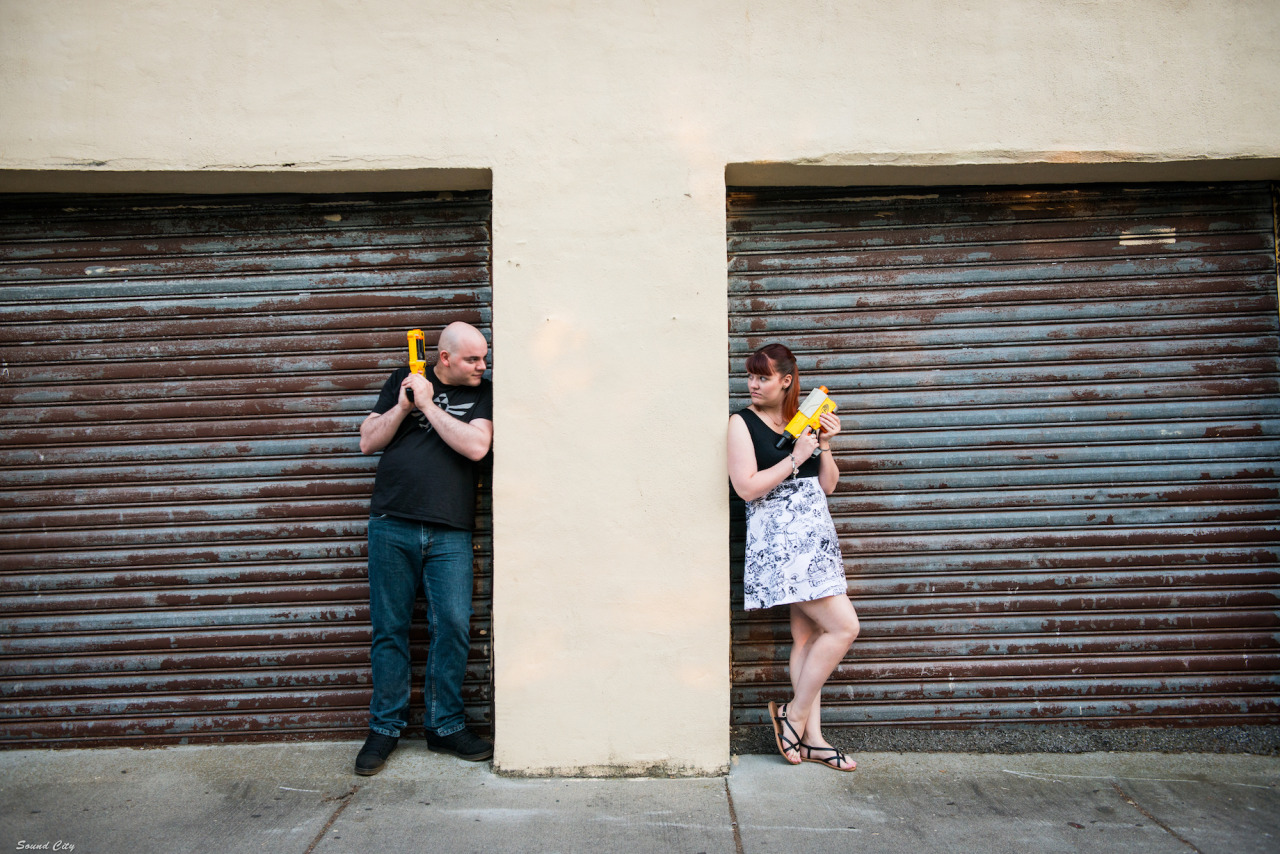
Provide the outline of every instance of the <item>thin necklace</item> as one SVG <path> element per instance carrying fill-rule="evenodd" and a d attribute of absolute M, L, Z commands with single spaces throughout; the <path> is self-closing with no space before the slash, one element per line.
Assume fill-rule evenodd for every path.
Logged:
<path fill-rule="evenodd" d="M 780 416 L 775 418 L 775 416 L 770 412 L 763 412 L 757 411 L 757 413 L 767 417 L 766 423 L 772 426 L 775 432 L 782 430 L 785 425 L 784 420 Z"/>

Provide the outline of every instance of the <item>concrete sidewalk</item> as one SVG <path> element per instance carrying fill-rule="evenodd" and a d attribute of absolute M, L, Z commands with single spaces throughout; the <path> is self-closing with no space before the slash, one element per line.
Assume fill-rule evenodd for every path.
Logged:
<path fill-rule="evenodd" d="M 1099 852 L 1202 852 L 1206 854 L 1272 854 L 1280 850 L 1280 758 L 1242 755 L 1094 754 L 1076 755 L 862 754 L 855 774 L 840 774 L 811 763 L 792 768 L 775 756 L 736 756 L 728 778 L 674 779 L 514 779 L 495 775 L 489 767 L 430 753 L 422 740 L 406 740 L 380 775 L 361 779 L 350 771 L 359 742 L 0 752 L 0 850 L 73 850 L 79 854 L 141 854 L 183 852 L 471 852 L 680 852 L 718 854 L 773 852 Z"/>

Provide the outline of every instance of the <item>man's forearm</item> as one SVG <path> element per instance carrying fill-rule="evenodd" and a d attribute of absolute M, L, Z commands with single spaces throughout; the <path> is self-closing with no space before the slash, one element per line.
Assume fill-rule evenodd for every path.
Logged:
<path fill-rule="evenodd" d="M 407 412 L 398 405 L 383 413 L 371 413 L 362 423 L 360 429 L 360 446 L 362 453 L 372 454 L 382 450 L 390 443 L 404 418 Z"/>
<path fill-rule="evenodd" d="M 427 419 L 440 436 L 453 450 L 474 461 L 479 461 L 487 454 L 492 437 L 491 423 L 482 419 L 475 422 L 464 422 L 436 406 L 428 406 L 424 411 Z"/>

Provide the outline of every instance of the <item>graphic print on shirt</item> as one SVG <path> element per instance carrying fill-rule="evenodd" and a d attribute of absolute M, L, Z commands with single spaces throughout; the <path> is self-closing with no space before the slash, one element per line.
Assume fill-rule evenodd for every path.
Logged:
<path fill-rule="evenodd" d="M 447 393 L 441 392 L 432 400 L 435 404 L 449 414 L 460 419 L 474 406 L 474 402 L 450 406 Z M 413 409 L 413 415 L 419 426 L 429 432 L 434 429 L 421 409 Z"/>

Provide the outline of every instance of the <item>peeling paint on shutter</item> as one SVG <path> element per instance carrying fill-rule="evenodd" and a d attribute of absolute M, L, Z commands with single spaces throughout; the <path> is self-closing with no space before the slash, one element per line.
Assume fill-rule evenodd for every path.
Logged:
<path fill-rule="evenodd" d="M 256 738 L 358 737 L 366 730 L 369 692 L 365 525 L 376 458 L 359 453 L 358 428 L 390 371 L 406 359 L 405 329 L 421 326 L 431 336 L 450 320 L 467 320 L 489 333 L 489 197 L 487 192 L 354 197 L 33 196 L 0 198 L 0 356 L 3 360 L 0 462 L 0 648 L 1 736 L 5 745 L 89 745 Z M 478 521 L 472 650 L 464 696 L 472 720 L 482 732 L 491 727 L 489 492 L 485 484 Z M 416 723 L 421 721 L 421 672 L 427 649 L 421 602 L 413 645 Z"/>
<path fill-rule="evenodd" d="M 1280 476 L 1280 413 L 1275 226 L 1270 185 L 1020 188 L 1016 189 L 731 189 L 728 199 L 731 411 L 747 404 L 743 360 L 756 347 L 778 339 L 797 352 L 803 389 L 825 383 L 839 404 L 845 430 L 835 441 L 843 481 L 829 503 L 842 540 L 851 595 L 862 619 L 862 634 L 824 693 L 823 724 L 964 727 L 986 724 L 1205 725 L 1280 722 Z M 765 724 L 767 700 L 788 697 L 786 608 L 746 614 L 741 609 L 741 531 L 734 527 L 733 723 Z"/>

